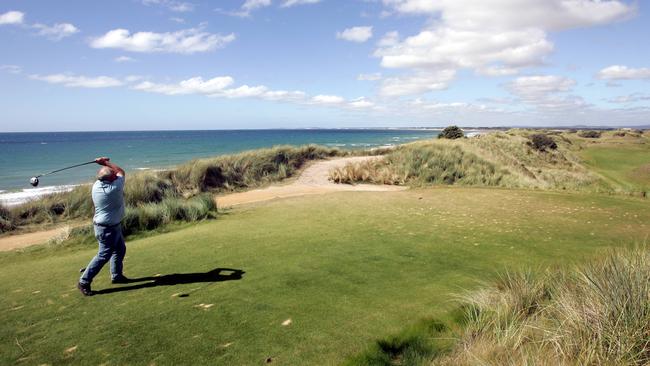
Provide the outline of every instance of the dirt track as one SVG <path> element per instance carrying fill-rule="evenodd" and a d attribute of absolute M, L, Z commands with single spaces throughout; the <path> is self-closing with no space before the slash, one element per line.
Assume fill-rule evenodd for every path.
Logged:
<path fill-rule="evenodd" d="M 266 188 L 219 196 L 215 198 L 219 208 L 231 207 L 238 205 L 270 200 L 280 198 L 292 197 L 305 195 L 347 191 L 393 191 L 404 190 L 406 187 L 363 184 L 354 185 L 336 184 L 328 180 L 329 171 L 337 167 L 342 167 L 351 162 L 359 162 L 371 159 L 379 159 L 383 157 L 348 157 L 316 162 L 306 168 L 296 180 L 288 184 L 271 186 Z M 65 234 L 69 228 L 69 224 L 61 227 L 50 230 L 0 237 L 0 251 L 6 251 L 44 243 L 49 240 Z"/>

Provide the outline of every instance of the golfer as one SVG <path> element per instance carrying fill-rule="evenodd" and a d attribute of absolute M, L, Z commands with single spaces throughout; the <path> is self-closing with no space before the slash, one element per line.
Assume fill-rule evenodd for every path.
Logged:
<path fill-rule="evenodd" d="M 106 263 L 110 261 L 112 283 L 126 283 L 130 282 L 123 274 L 123 260 L 126 252 L 126 248 L 120 223 L 124 215 L 124 200 L 123 191 L 125 183 L 125 173 L 123 169 L 109 161 L 108 157 L 101 157 L 94 160 L 97 164 L 102 165 L 97 174 L 97 179 L 92 188 L 92 198 L 95 209 L 93 221 L 95 236 L 99 244 L 98 254 L 92 259 L 81 276 L 78 284 L 78 288 L 84 296 L 92 296 L 91 283 L 95 277 Z"/>

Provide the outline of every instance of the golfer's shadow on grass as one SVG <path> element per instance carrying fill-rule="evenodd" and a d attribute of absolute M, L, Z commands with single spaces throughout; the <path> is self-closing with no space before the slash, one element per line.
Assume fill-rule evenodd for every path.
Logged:
<path fill-rule="evenodd" d="M 214 282 L 220 282 L 236 280 L 241 280 L 245 273 L 243 270 L 226 268 L 216 268 L 208 272 L 202 273 L 188 273 L 172 274 L 160 276 L 135 278 L 130 279 L 129 283 L 141 282 L 136 284 L 126 286 L 116 287 L 95 291 L 92 293 L 98 295 L 119 292 L 162 286 L 170 286 L 182 284 Z"/>

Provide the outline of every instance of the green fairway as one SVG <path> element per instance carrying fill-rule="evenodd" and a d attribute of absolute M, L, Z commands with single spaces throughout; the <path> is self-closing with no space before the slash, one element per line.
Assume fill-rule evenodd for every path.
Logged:
<path fill-rule="evenodd" d="M 586 164 L 599 173 L 616 186 L 626 190 L 646 191 L 650 191 L 650 144 L 638 144 L 612 145 L 608 144 L 592 146 L 581 152 Z"/>
<path fill-rule="evenodd" d="M 650 234 L 650 212 L 647 201 L 634 198 L 497 189 L 437 188 L 390 193 L 343 193 L 287 199 L 235 210 L 214 220 L 193 225 L 174 232 L 130 241 L 124 271 L 130 277 L 162 276 L 160 281 L 111 287 L 106 267 L 93 284 L 95 290 L 115 288 L 122 290 L 83 298 L 75 287 L 79 271 L 94 255 L 96 248 L 0 255 L 1 331 L 0 364 L 123 364 L 260 365 L 270 357 L 273 365 L 336 365 L 363 351 L 377 339 L 395 333 L 425 317 L 442 317 L 455 306 L 451 294 L 476 286 L 478 280 L 494 277 L 498 271 L 529 266 L 562 265 L 582 260 L 606 248 L 643 242 Z M 222 267 L 244 272 L 222 271 L 217 275 L 207 273 Z"/>

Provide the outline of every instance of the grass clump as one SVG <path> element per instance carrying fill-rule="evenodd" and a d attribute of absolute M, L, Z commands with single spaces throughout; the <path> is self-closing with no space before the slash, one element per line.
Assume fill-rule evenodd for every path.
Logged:
<path fill-rule="evenodd" d="M 438 138 L 443 139 L 457 139 L 462 138 L 464 137 L 464 133 L 462 129 L 457 126 L 453 125 L 455 126 L 449 126 L 442 130 L 442 131 L 438 136 Z"/>
<path fill-rule="evenodd" d="M 0 205 L 0 233 L 2 233 L 13 230 L 14 229 L 14 225 L 12 216 L 11 211 L 2 205 Z"/>
<path fill-rule="evenodd" d="M 548 272 L 542 275 L 526 272 L 501 276 L 495 283 L 481 290 L 462 297 L 465 317 L 461 327 L 460 341 L 452 353 L 436 359 L 433 364 L 440 365 L 510 364 L 597 365 L 606 364 L 647 365 L 650 361 L 650 251 L 646 249 L 612 251 L 604 258 L 582 265 L 575 271 Z"/>

